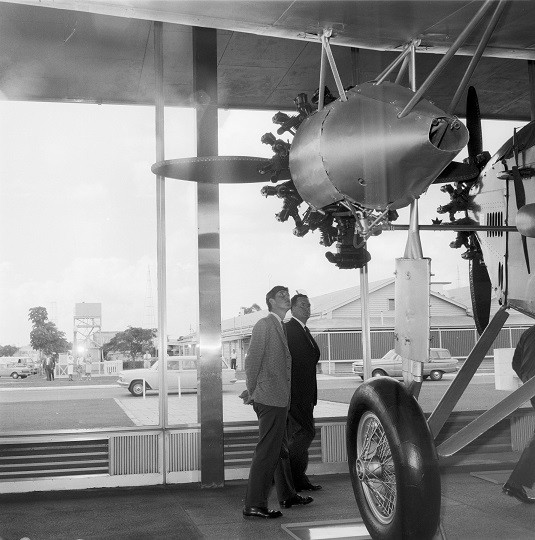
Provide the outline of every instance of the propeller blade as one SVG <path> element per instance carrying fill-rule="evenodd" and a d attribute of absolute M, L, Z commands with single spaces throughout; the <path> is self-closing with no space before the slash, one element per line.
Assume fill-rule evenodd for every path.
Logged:
<path fill-rule="evenodd" d="M 486 265 L 480 256 L 470 260 L 469 267 L 469 277 L 471 298 L 473 314 L 478 334 L 482 334 L 489 322 L 490 314 L 492 286 Z"/>
<path fill-rule="evenodd" d="M 478 155 L 482 154 L 483 150 L 481 119 L 477 94 L 474 87 L 470 86 L 467 93 L 466 124 L 469 134 L 468 148 L 469 162 L 475 164 Z"/>
<path fill-rule="evenodd" d="M 266 158 L 243 156 L 210 156 L 208 157 L 197 157 L 167 160 L 153 164 L 151 169 L 154 174 L 165 177 L 195 182 L 216 184 L 225 183 L 236 184 L 245 183 L 266 182 L 270 180 L 270 170 L 263 174 L 258 172 L 269 164 L 270 160 Z M 290 172 L 286 168 L 279 176 L 278 180 L 286 180 L 291 179 Z"/>
<path fill-rule="evenodd" d="M 521 175 L 518 169 L 518 164 L 516 164 L 511 170 L 515 192 L 515 197 L 517 209 L 518 210 L 523 207 L 526 203 L 525 191 L 524 186 Z"/>
<path fill-rule="evenodd" d="M 526 266 L 528 274 L 530 274 L 530 262 L 526 236 L 522 235 L 521 237 Z"/>
<path fill-rule="evenodd" d="M 472 164 L 452 161 L 439 175 L 434 181 L 433 183 L 466 182 L 477 179 L 480 172 L 478 167 Z"/>

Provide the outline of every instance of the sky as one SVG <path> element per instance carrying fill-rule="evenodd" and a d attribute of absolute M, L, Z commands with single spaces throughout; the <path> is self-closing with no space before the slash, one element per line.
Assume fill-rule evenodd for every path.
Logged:
<path fill-rule="evenodd" d="M 27 346 L 31 327 L 27 317 L 30 307 L 46 306 L 50 317 L 72 342 L 75 302 L 102 303 L 102 331 L 121 331 L 130 326 L 155 327 L 157 323 L 156 212 L 155 177 L 149 169 L 155 160 L 154 113 L 153 107 L 15 102 L 1 101 L 0 106 L 0 278 L 0 345 Z M 220 202 L 222 319 L 238 316 L 241 308 L 256 303 L 264 307 L 265 292 L 278 283 L 288 286 L 291 293 L 303 288 L 311 297 L 359 284 L 359 270 L 340 270 L 326 260 L 317 231 L 299 239 L 292 234 L 293 222 L 278 223 L 274 216 L 281 208 L 281 199 L 260 196 L 261 184 L 220 186 Z M 167 318 L 168 335 L 175 338 L 196 329 L 198 317 L 196 201 L 196 184 L 166 179 Z M 219 155 L 272 156 L 271 149 L 259 141 L 263 133 L 277 131 L 271 120 L 274 112 L 221 111 L 219 118 Z M 455 233 L 421 232 L 423 255 L 432 259 L 433 281 L 447 282 L 451 288 L 468 285 L 468 264 L 448 245 Z M 194 111 L 189 109 L 165 109 L 166 159 L 195 156 Z M 369 281 L 393 277 L 395 258 L 403 256 L 407 232 L 385 232 L 367 242 L 372 258 L 368 266 Z M 521 123 L 483 121 L 484 147 L 493 154 Z M 450 200 L 434 185 L 419 200 L 420 223 L 430 223 L 438 206 Z M 397 223 L 408 223 L 408 211 L 403 210 Z"/>

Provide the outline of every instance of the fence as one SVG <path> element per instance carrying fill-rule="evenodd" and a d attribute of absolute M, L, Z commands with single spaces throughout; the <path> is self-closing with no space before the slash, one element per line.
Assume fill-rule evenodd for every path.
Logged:
<path fill-rule="evenodd" d="M 93 362 L 91 365 L 91 376 L 116 376 L 123 368 L 123 360 L 111 360 L 113 361 Z M 67 363 L 61 363 L 61 362 L 55 365 L 55 378 L 61 379 L 62 378 L 68 378 L 67 368 L 68 370 Z M 81 364 L 81 372 L 82 376 L 85 376 L 85 364 Z M 75 375 L 77 372 L 76 363 L 74 367 Z"/>

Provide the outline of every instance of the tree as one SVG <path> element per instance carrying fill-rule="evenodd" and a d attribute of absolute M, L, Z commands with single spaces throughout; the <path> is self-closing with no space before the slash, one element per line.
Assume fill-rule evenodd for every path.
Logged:
<path fill-rule="evenodd" d="M 18 347 L 11 345 L 6 345 L 4 346 L 0 346 L 0 356 L 12 356 L 18 351 Z"/>
<path fill-rule="evenodd" d="M 242 307 L 241 310 L 243 310 L 243 314 L 248 314 L 256 312 L 261 310 L 260 306 L 258 304 L 254 303 L 249 307 Z"/>
<path fill-rule="evenodd" d="M 42 307 L 35 307 L 29 309 L 29 319 L 32 323 L 32 329 L 30 333 L 30 343 L 33 349 L 38 351 L 43 354 L 47 355 L 63 353 L 69 350 L 70 346 L 69 342 L 65 339 L 65 333 L 59 330 L 54 323 L 48 320 L 48 316 L 46 308 Z"/>
<path fill-rule="evenodd" d="M 117 333 L 110 341 L 103 345 L 102 349 L 105 357 L 110 352 L 119 352 L 130 355 L 133 360 L 142 355 L 144 351 L 153 347 L 153 339 L 156 335 L 156 331 L 152 329 L 145 329 L 138 327 L 128 327 L 125 331 Z"/>

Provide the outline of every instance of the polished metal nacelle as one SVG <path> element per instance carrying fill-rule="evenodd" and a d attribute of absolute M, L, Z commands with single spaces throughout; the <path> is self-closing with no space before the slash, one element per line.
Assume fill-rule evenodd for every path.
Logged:
<path fill-rule="evenodd" d="M 411 90 L 394 83 L 386 82 L 379 85 L 368 83 L 357 86 L 346 92 L 347 101 L 336 100 L 306 118 L 299 127 L 290 148 L 289 167 L 292 179 L 303 200 L 316 209 L 344 200 L 353 201 L 366 208 L 379 210 L 403 208 L 421 195 L 468 142 L 468 131 L 456 117 L 451 117 L 428 101 L 422 99 L 403 119 L 398 116 L 414 94 Z"/>

